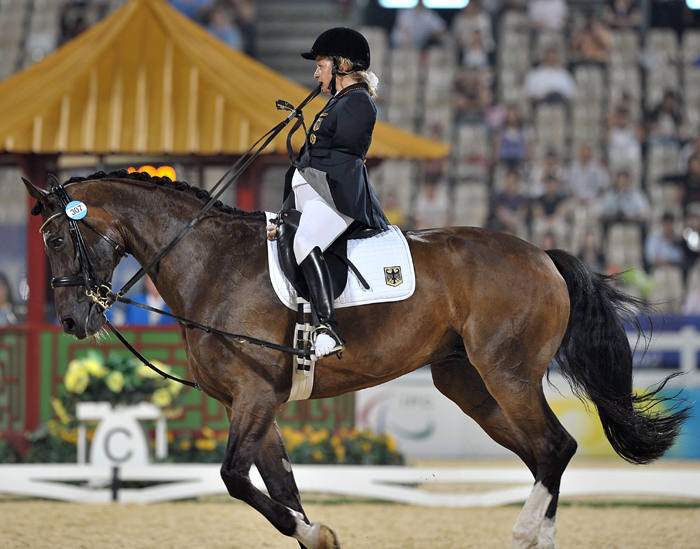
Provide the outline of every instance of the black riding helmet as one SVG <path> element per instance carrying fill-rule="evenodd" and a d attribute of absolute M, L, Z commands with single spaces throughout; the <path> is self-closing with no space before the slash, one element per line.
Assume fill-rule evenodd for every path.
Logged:
<path fill-rule="evenodd" d="M 352 29 L 345 27 L 336 27 L 323 32 L 315 41 L 310 51 L 301 54 L 305 59 L 314 60 L 316 56 L 335 57 L 343 57 L 352 61 L 354 70 L 367 70 L 370 65 L 370 50 L 368 42 L 362 34 Z"/>

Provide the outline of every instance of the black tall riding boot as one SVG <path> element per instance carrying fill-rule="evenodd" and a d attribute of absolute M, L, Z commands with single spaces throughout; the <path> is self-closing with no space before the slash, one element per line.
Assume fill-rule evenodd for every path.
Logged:
<path fill-rule="evenodd" d="M 300 267 L 307 283 L 311 304 L 318 318 L 319 323 L 314 332 L 313 343 L 319 334 L 324 333 L 334 339 L 336 344 L 332 350 L 324 356 L 342 352 L 345 346 L 345 342 L 339 334 L 337 320 L 335 316 L 331 275 L 320 248 L 316 246 L 301 263 Z"/>

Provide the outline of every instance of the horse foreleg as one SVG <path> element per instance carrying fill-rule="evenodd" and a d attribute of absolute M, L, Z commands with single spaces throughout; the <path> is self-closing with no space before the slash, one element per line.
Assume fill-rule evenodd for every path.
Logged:
<path fill-rule="evenodd" d="M 276 528 L 284 535 L 295 538 L 308 549 L 337 549 L 339 545 L 336 537 L 332 530 L 320 523 L 308 524 L 303 511 L 292 509 L 287 504 L 276 501 L 259 490 L 250 482 L 249 471 L 254 461 L 259 460 L 266 474 L 275 469 L 273 458 L 262 457 L 270 450 L 260 450 L 266 441 L 274 442 L 279 433 L 274 425 L 274 417 L 278 406 L 278 402 L 270 402 L 269 406 L 265 406 L 263 395 L 257 394 L 255 402 L 236 400 L 231 406 L 232 413 L 228 444 L 221 470 L 221 476 L 231 496 L 245 502 L 263 515 Z M 287 492 L 290 504 L 295 505 L 295 496 L 288 492 L 290 485 L 288 481 L 279 485 L 268 477 L 266 482 L 272 482 L 276 496 Z M 285 467 L 280 459 L 278 467 Z M 278 434 L 267 435 L 272 430 Z M 302 508 L 299 500 L 298 507 Z"/>
<path fill-rule="evenodd" d="M 301 514 L 305 523 L 310 524 L 302 507 L 300 495 L 293 474 L 289 457 L 282 436 L 275 421 L 268 431 L 264 441 L 255 459 L 255 464 L 264 482 L 270 497 L 280 503 Z M 304 546 L 299 541 L 300 547 Z"/>

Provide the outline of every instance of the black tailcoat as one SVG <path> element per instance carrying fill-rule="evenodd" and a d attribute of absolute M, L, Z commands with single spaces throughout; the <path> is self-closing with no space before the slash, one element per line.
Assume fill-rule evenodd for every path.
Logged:
<path fill-rule="evenodd" d="M 376 119 L 376 107 L 364 82 L 347 87 L 337 93 L 317 115 L 307 134 L 308 150 L 304 147 L 286 175 L 284 194 L 285 201 L 291 192 L 291 180 L 294 172 L 297 168 L 309 184 L 332 206 L 338 211 L 373 228 L 387 229 L 388 223 L 369 181 L 364 161 L 369 148 Z"/>

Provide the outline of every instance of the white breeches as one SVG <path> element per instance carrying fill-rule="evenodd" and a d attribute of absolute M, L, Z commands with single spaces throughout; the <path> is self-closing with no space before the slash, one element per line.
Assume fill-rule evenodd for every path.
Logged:
<path fill-rule="evenodd" d="M 354 219 L 339 212 L 332 207 L 306 182 L 300 183 L 296 178 L 304 179 L 295 171 L 292 185 L 295 196 L 296 209 L 302 213 L 295 238 L 293 246 L 296 261 L 299 265 L 317 245 L 324 252 L 349 226 Z M 300 184 L 294 185 L 295 182 Z"/>

